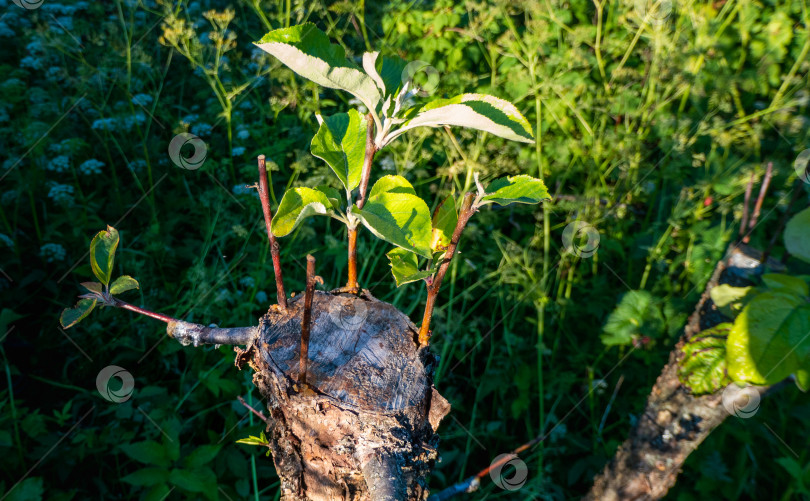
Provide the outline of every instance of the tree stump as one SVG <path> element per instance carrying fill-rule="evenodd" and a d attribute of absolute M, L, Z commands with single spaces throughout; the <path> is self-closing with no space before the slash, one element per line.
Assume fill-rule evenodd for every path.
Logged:
<path fill-rule="evenodd" d="M 257 335 L 237 357 L 237 367 L 248 362 L 255 372 L 252 380 L 267 401 L 269 411 L 268 434 L 274 461 L 281 482 L 282 500 L 420 500 L 428 497 L 427 478 L 437 457 L 438 436 L 436 430 L 440 421 L 449 411 L 449 403 L 431 386 L 436 359 L 426 348 L 420 348 L 416 342 L 417 330 L 408 317 L 389 304 L 375 299 L 365 290 L 359 295 L 316 291 L 313 302 L 306 385 L 298 384 L 300 341 L 304 305 L 303 294 L 295 297 L 284 311 L 274 306 L 260 321 Z"/>

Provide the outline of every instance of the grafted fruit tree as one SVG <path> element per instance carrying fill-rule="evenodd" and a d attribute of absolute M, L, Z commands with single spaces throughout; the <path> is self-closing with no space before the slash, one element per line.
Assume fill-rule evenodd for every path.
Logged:
<path fill-rule="evenodd" d="M 98 281 L 82 283 L 86 291 L 75 306 L 62 312 L 62 325 L 68 329 L 86 317 L 97 305 L 123 308 L 167 323 L 167 334 L 185 345 L 218 344 L 237 345 L 236 366 L 249 365 L 254 370 L 253 382 L 268 401 L 267 433 L 247 441 L 270 448 L 281 482 L 283 500 L 414 500 L 427 498 L 427 477 L 437 457 L 437 428 L 450 406 L 431 384 L 437 358 L 430 352 L 430 322 L 441 284 L 471 215 L 489 204 L 537 203 L 550 198 L 543 181 L 523 174 L 484 182 L 471 170 L 467 184 L 470 189 L 438 200 L 433 214 L 406 177 L 391 175 L 379 177 L 373 184 L 375 154 L 399 136 L 418 127 L 443 127 L 454 141 L 450 126 L 469 127 L 511 140 L 533 143 L 532 128 L 514 105 L 496 97 L 479 94 L 464 94 L 419 104 L 422 93 L 413 79 L 414 66 L 398 57 L 369 52 L 362 56 L 362 68 L 346 58 L 343 48 L 334 44 L 312 23 L 271 31 L 255 44 L 298 74 L 320 85 L 353 94 L 367 110 L 365 116 L 355 109 L 318 119 L 320 126 L 311 143 L 311 152 L 335 172 L 343 191 L 328 186 L 291 188 L 272 211 L 264 156 L 258 157 L 259 193 L 272 252 L 278 299 L 254 327 L 221 328 L 194 324 L 135 306 L 117 296 L 140 285 L 129 275 L 112 279 L 113 261 L 120 236 L 111 226 L 96 235 L 90 243 L 91 268 Z M 306 290 L 290 299 L 285 292 L 278 241 L 309 217 L 325 216 L 340 220 L 348 229 L 348 274 L 346 286 L 332 291 L 316 291 L 315 258 L 308 256 Z M 396 285 L 422 280 L 427 288 L 427 301 L 419 328 L 397 308 L 374 298 L 358 282 L 357 237 L 361 227 L 394 246 L 387 254 Z M 175 37 L 167 40 L 172 44 L 184 43 Z"/>

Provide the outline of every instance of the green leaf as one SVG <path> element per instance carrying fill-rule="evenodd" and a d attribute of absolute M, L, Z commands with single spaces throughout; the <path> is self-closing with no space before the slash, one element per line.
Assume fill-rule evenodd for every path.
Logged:
<path fill-rule="evenodd" d="M 403 178 L 395 180 L 382 178 L 372 189 L 371 194 L 362 210 L 354 206 L 352 212 L 370 231 L 378 237 L 392 244 L 426 257 L 431 257 L 430 245 L 432 230 L 430 212 L 425 202 L 417 196 L 406 191 L 413 191 L 412 186 Z M 408 186 L 394 184 L 404 182 Z M 385 184 L 381 187 L 376 186 L 381 182 Z M 395 178 L 400 176 L 387 176 L 387 178 Z"/>
<path fill-rule="evenodd" d="M 403 72 L 409 63 L 398 56 L 379 55 L 379 52 L 366 52 L 363 57 L 363 68 L 376 84 L 384 96 L 396 97 L 403 86 Z"/>
<path fill-rule="evenodd" d="M 348 192 L 354 190 L 360 183 L 366 148 L 367 120 L 356 110 L 352 109 L 348 112 L 325 117 L 311 143 L 311 151 L 314 156 L 325 161 L 336 174 Z"/>
<path fill-rule="evenodd" d="M 689 388 L 696 395 L 712 393 L 728 385 L 731 381 L 726 374 L 726 340 L 732 323 L 723 323 L 699 333 L 683 346 L 684 357 L 681 361 L 678 372 L 680 381 Z"/>
<path fill-rule="evenodd" d="M 810 207 L 793 216 L 788 222 L 784 234 L 785 246 L 787 251 L 794 256 L 806 262 L 810 262 Z"/>
<path fill-rule="evenodd" d="M 94 274 L 104 285 L 108 285 L 110 281 L 113 269 L 114 255 L 119 242 L 119 235 L 116 229 L 107 225 L 107 230 L 99 232 L 92 240 L 90 246 L 90 253 L 91 267 Z"/>
<path fill-rule="evenodd" d="M 95 293 L 101 295 L 103 292 L 103 284 L 96 282 L 84 282 L 79 285 L 81 285 L 90 292 Z"/>
<path fill-rule="evenodd" d="M 4 501 L 42 501 L 44 493 L 43 477 L 31 477 L 23 480 L 10 491 L 6 491 L 4 497 L 3 496 Z"/>
<path fill-rule="evenodd" d="M 220 443 L 215 445 L 204 445 L 197 448 L 190 454 L 184 460 L 186 466 L 193 467 L 203 466 L 213 460 L 219 452 L 222 446 Z"/>
<path fill-rule="evenodd" d="M 810 287 L 803 279 L 783 274 L 763 274 L 761 278 L 766 287 L 772 291 L 780 291 L 795 294 L 802 296 L 806 296 L 810 295 Z"/>
<path fill-rule="evenodd" d="M 140 288 L 138 282 L 132 277 L 127 275 L 123 275 L 116 279 L 110 286 L 110 294 L 114 295 L 131 290 Z"/>
<path fill-rule="evenodd" d="M 168 481 L 169 473 L 166 469 L 157 467 L 146 467 L 122 478 L 121 480 L 127 483 L 137 486 L 151 486 L 164 483 Z"/>
<path fill-rule="evenodd" d="M 727 284 L 721 284 L 714 287 L 710 290 L 710 296 L 715 305 L 723 314 L 730 318 L 734 318 L 745 305 L 746 301 L 751 299 L 755 294 L 755 289 L 751 287 L 734 287 Z"/>
<path fill-rule="evenodd" d="M 782 380 L 802 367 L 810 355 L 810 304 L 802 297 L 781 292 L 766 292 L 756 296 L 743 310 L 736 319 L 730 332 L 727 345 L 728 355 L 728 374 L 735 381 L 762 385 L 775 383 Z"/>
<path fill-rule="evenodd" d="M 339 45 L 331 44 L 327 35 L 310 22 L 299 25 L 271 31 L 255 44 L 260 48 L 274 56 L 296 73 L 324 87 L 347 91 L 362 101 L 369 110 L 375 110 L 381 98 L 380 92 L 372 79 L 346 58 L 344 49 Z"/>
<path fill-rule="evenodd" d="M 796 382 L 798 388 L 803 392 L 807 392 L 810 387 L 810 370 L 804 369 L 798 369 L 795 374 Z"/>
<path fill-rule="evenodd" d="M 165 448 L 160 443 L 150 440 L 140 442 L 124 444 L 120 446 L 123 452 L 130 458 L 142 463 L 166 467 L 170 466 L 170 462 L 167 456 Z"/>
<path fill-rule="evenodd" d="M 340 210 L 341 202 L 341 196 L 338 190 L 327 185 L 318 185 L 315 189 L 325 194 L 329 200 L 333 209 L 337 211 Z"/>
<path fill-rule="evenodd" d="M 404 177 L 395 175 L 387 175 L 379 179 L 373 186 L 369 194 L 369 199 L 383 193 L 401 193 L 415 195 L 417 195 L 413 187 Z"/>
<path fill-rule="evenodd" d="M 205 493 L 213 488 L 214 494 L 216 490 L 217 479 L 213 471 L 205 467 L 200 468 L 188 469 L 173 469 L 170 474 L 169 478 L 169 482 L 189 492 L 200 492 Z M 205 495 L 210 498 L 209 493 Z"/>
<path fill-rule="evenodd" d="M 643 335 L 651 336 L 662 330 L 664 323 L 664 319 L 654 297 L 648 291 L 634 290 L 624 294 L 618 305 L 608 318 L 601 334 L 601 341 L 608 346 L 630 344 L 634 338 Z"/>
<path fill-rule="evenodd" d="M 504 206 L 514 203 L 536 204 L 551 198 L 543 181 L 527 175 L 518 175 L 498 179 L 492 182 L 486 189 L 486 194 L 482 199 L 480 204 L 495 203 Z"/>
<path fill-rule="evenodd" d="M 389 136 L 389 141 L 408 130 L 422 126 L 436 127 L 445 125 L 452 126 L 461 126 L 481 130 L 511 140 L 528 143 L 534 143 L 532 129 L 528 122 L 513 104 L 497 97 L 481 94 L 462 94 L 449 99 L 439 99 L 431 102 L 421 108 L 414 117 L 403 124 L 401 128 Z"/>
<path fill-rule="evenodd" d="M 434 212 L 432 220 L 432 231 L 431 250 L 435 252 L 446 249 L 450 243 L 458 221 L 458 216 L 454 196 L 448 196 L 445 200 L 441 202 Z"/>
<path fill-rule="evenodd" d="M 164 484 L 160 484 L 154 486 L 148 490 L 143 498 L 142 497 L 143 501 L 165 501 L 169 495 L 171 491 L 168 485 Z"/>
<path fill-rule="evenodd" d="M 240 443 L 249 445 L 268 446 L 269 442 L 263 431 L 262 431 L 259 437 L 251 436 L 241 439 L 237 440 L 236 443 Z"/>
<path fill-rule="evenodd" d="M 80 299 L 74 307 L 64 309 L 60 318 L 60 322 L 63 328 L 68 329 L 88 316 L 95 306 L 97 301 L 93 299 Z"/>
<path fill-rule="evenodd" d="M 274 235 L 280 237 L 288 235 L 305 218 L 314 215 L 333 215 L 332 203 L 327 194 L 315 189 L 304 187 L 290 189 L 285 193 L 273 218 L 271 228 Z"/>
<path fill-rule="evenodd" d="M 401 248 L 394 248 L 386 254 L 390 262 L 392 273 L 395 279 L 397 287 L 402 285 L 429 277 L 433 274 L 433 270 L 419 270 L 418 265 L 418 256 L 412 252 Z"/>

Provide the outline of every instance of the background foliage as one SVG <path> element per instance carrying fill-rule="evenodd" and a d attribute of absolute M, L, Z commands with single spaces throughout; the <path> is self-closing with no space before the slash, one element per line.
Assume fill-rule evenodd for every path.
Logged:
<path fill-rule="evenodd" d="M 354 57 L 373 47 L 430 63 L 441 76 L 436 96 L 479 91 L 514 101 L 536 129 L 536 148 L 459 129 L 460 154 L 446 134 L 429 129 L 402 139 L 379 156 L 383 172 L 404 175 L 427 198 L 468 187 L 472 168 L 489 176 L 522 173 L 544 176 L 555 200 L 543 207 L 487 208 L 473 218 L 448 276 L 434 320 L 433 348 L 442 356 L 435 384 L 454 406 L 442 429 L 441 459 L 430 485 L 440 489 L 487 466 L 492 458 L 544 431 L 550 436 L 526 457 L 530 482 L 512 494 L 486 483 L 475 497 L 565 499 L 581 495 L 627 434 L 699 294 L 736 230 L 745 183 L 773 161 L 776 176 L 751 243 L 764 249 L 788 203 L 795 156 L 808 146 L 808 14 L 806 1 L 676 1 L 653 7 L 640 0 L 502 1 L 319 2 L 246 0 L 187 2 L 50 0 L 30 11 L 4 0 L 0 20 L 0 183 L 0 220 L 3 386 L 0 395 L 0 492 L 6 492 L 33 467 L 6 499 L 277 499 L 279 486 L 271 463 L 259 448 L 235 444 L 236 439 L 260 434 L 259 424 L 235 399 L 240 395 L 259 406 L 248 371 L 236 371 L 229 348 L 191 349 L 164 340 L 164 326 L 122 312 L 103 311 L 67 334 L 58 328 L 58 316 L 90 273 L 86 250 L 90 237 L 109 223 L 122 232 L 116 274 L 134 275 L 142 285 L 128 300 L 194 322 L 232 326 L 253 324 L 271 302 L 273 278 L 257 195 L 255 157 L 264 152 L 273 168 L 274 200 L 286 187 L 335 183 L 326 165 L 308 154 L 318 112 L 344 111 L 359 104 L 305 82 L 251 44 L 267 31 L 307 20 L 315 22 Z M 670 499 L 790 498 L 808 493 L 808 398 L 792 386 L 764 403 L 754 419 L 729 419 L 690 460 Z M 302 290 L 305 253 L 315 254 L 327 287 L 341 286 L 347 272 L 343 226 L 324 218 L 311 220 L 281 242 L 289 290 Z M 360 232 L 361 284 L 417 319 L 425 291 L 419 283 L 393 288 L 383 243 Z M 168 159 L 168 142 L 183 130 L 201 136 L 208 145 L 208 158 L 199 170 L 181 170 Z M 108 365 L 122 366 L 136 378 L 133 397 L 120 405 L 102 399 L 93 384 L 98 372 Z M 574 220 L 585 220 L 600 231 L 600 250 L 588 260 L 562 251 L 562 229 Z M 808 204 L 806 185 L 801 185 L 800 207 Z"/>

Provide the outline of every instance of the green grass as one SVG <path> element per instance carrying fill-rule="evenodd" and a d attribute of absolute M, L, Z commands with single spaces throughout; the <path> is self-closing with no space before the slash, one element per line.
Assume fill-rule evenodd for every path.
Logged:
<path fill-rule="evenodd" d="M 428 201 L 470 187 L 471 175 L 541 174 L 555 199 L 541 208 L 486 209 L 472 218 L 438 300 L 432 347 L 441 357 L 435 384 L 454 406 L 441 429 L 441 458 L 430 484 L 437 490 L 481 470 L 495 457 L 546 431 L 550 437 L 523 456 L 529 467 L 529 482 L 513 494 L 486 482 L 473 498 L 566 499 L 582 495 L 642 411 L 645 399 L 713 269 L 736 232 L 746 183 L 773 161 L 776 175 L 751 244 L 766 248 L 790 197 L 796 155 L 808 146 L 808 14 L 806 2 L 678 2 L 662 23 L 641 21 L 635 1 L 450 2 L 336 3 L 251 0 L 164 5 L 148 2 L 50 2 L 28 12 L 7 1 L 0 22 L 4 48 L 0 57 L 0 203 L 1 333 L 5 383 L 0 389 L 0 492 L 5 492 L 37 464 L 8 499 L 160 499 L 170 488 L 156 473 L 157 486 L 135 486 L 121 479 L 143 468 L 126 445 L 151 439 L 174 458 L 165 469 L 193 470 L 212 498 L 278 499 L 278 481 L 271 462 L 257 448 L 233 443 L 261 429 L 235 398 L 259 403 L 248 373 L 232 368 L 229 348 L 190 349 L 164 339 L 162 325 L 118 311 L 102 311 L 63 335 L 57 317 L 91 273 L 85 251 L 92 235 L 112 223 L 122 234 L 116 272 L 135 276 L 143 288 L 125 299 L 186 320 L 229 326 L 254 324 L 274 296 L 273 272 L 257 196 L 242 187 L 256 182 L 255 156 L 263 152 L 271 163 L 274 201 L 290 186 L 335 183 L 327 166 L 308 154 L 317 114 L 344 111 L 355 104 L 302 80 L 250 45 L 270 29 L 312 20 L 356 57 L 369 46 L 433 65 L 441 76 L 437 96 L 475 90 L 514 101 L 536 129 L 537 146 L 520 145 L 469 131 L 425 131 L 402 139 L 379 154 L 377 162 L 408 178 Z M 793 499 L 804 491 L 780 457 L 807 466 L 808 397 L 792 387 L 766 399 L 754 419 L 729 419 L 690 459 L 669 499 Z M 303 290 L 305 254 L 315 254 L 326 288 L 342 286 L 346 279 L 345 232 L 338 224 L 318 218 L 280 240 L 288 291 Z M 426 293 L 419 283 L 395 289 L 381 242 L 360 231 L 360 283 L 419 321 Z M 602 341 L 605 321 L 627 290 L 647 290 L 661 316 L 648 330 L 626 331 L 625 345 L 607 346 Z M 212 29 L 203 12 L 232 6 L 236 46 L 225 52 L 206 39 L 182 54 L 158 40 L 181 19 L 195 28 L 194 40 Z M 185 130 L 200 135 L 210 148 L 204 167 L 190 172 L 174 166 L 166 152 L 172 136 Z M 109 364 L 122 366 L 136 378 L 133 397 L 120 405 L 103 400 L 93 386 L 97 373 Z M 599 251 L 590 259 L 563 252 L 563 228 L 577 219 L 591 224 L 600 234 Z M 202 446 L 219 443 L 222 451 L 204 466 L 190 468 L 184 458 Z M 177 486 L 167 499 L 198 498 L 200 494 Z M 105 163 L 98 173 L 83 163 L 92 158 Z M 808 204 L 805 184 L 794 211 Z"/>

